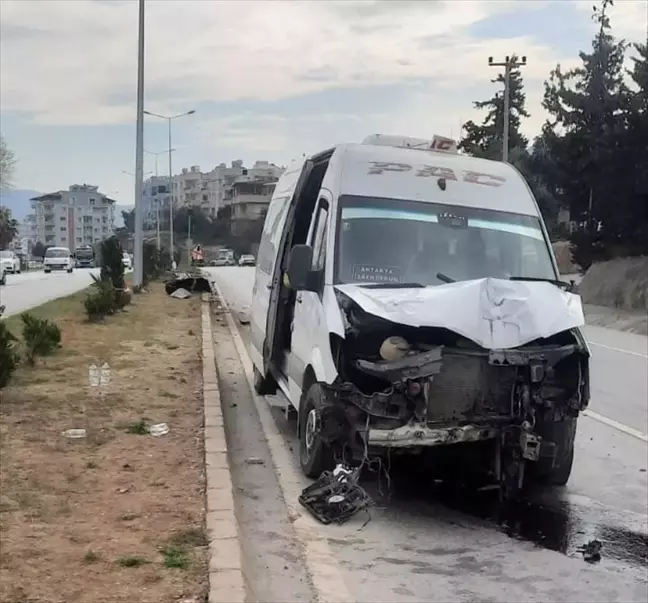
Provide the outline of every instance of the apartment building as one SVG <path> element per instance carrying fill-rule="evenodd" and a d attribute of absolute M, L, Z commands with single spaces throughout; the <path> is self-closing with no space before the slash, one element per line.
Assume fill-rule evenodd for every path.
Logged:
<path fill-rule="evenodd" d="M 230 228 L 233 235 L 243 235 L 254 223 L 265 219 L 269 204 L 277 182 L 265 182 L 258 180 L 241 180 L 233 184 L 227 196 L 227 204 L 231 205 Z"/>
<path fill-rule="evenodd" d="M 276 181 L 285 169 L 267 161 L 256 161 L 252 168 L 246 168 L 241 160 L 235 160 L 228 166 L 223 162 L 208 172 L 201 172 L 199 165 L 185 168 L 174 178 L 173 187 L 173 201 L 176 208 L 189 206 L 201 209 L 207 214 L 215 217 L 221 207 L 225 206 L 232 198 L 232 186 L 238 181 Z"/>
<path fill-rule="evenodd" d="M 170 195 L 169 180 L 168 176 L 153 176 L 144 182 L 142 193 L 143 221 L 145 230 L 155 230 L 157 226 L 158 211 L 160 214 L 160 221 L 161 225 L 168 224 L 168 215 L 170 199 Z"/>
<path fill-rule="evenodd" d="M 93 244 L 113 235 L 115 231 L 115 200 L 100 192 L 97 186 L 85 184 L 70 185 L 67 191 L 61 190 L 30 199 L 34 217 L 33 234 L 37 240 L 48 246 L 65 246 L 74 251 L 78 245 Z"/>

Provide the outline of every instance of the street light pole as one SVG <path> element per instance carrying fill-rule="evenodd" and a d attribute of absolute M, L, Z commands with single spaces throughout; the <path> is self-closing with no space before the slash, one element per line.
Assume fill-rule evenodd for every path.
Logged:
<path fill-rule="evenodd" d="M 156 235 L 157 249 L 160 250 L 161 248 L 160 220 L 160 201 L 156 197 Z M 171 148 L 170 150 L 157 152 L 158 153 L 145 150 L 143 151 L 147 154 L 154 156 L 155 160 L 155 177 L 158 178 L 158 157 L 163 154 L 172 152 L 176 149 Z"/>
<path fill-rule="evenodd" d="M 489 67 L 504 67 L 504 80 L 503 135 L 502 162 L 508 162 L 509 150 L 510 111 L 510 78 L 512 70 L 527 65 L 527 60 L 526 56 L 521 57 L 521 61 L 517 61 L 517 57 L 506 56 L 504 62 L 493 62 L 493 57 L 489 57 L 488 61 Z"/>
<path fill-rule="evenodd" d="M 169 176 L 169 189 L 170 193 L 169 197 L 170 201 L 170 251 L 172 263 L 174 265 L 174 218 L 173 189 L 172 153 L 172 129 L 171 124 L 172 120 L 185 116 L 191 115 L 195 113 L 195 110 L 191 110 L 183 113 L 171 116 L 166 116 L 147 111 L 144 111 L 145 114 L 151 116 L 166 120 L 168 123 L 168 130 Z"/>
<path fill-rule="evenodd" d="M 137 95 L 136 137 L 135 218 L 134 263 L 133 287 L 134 291 L 142 287 L 143 281 L 143 226 L 142 203 L 143 175 L 144 96 L 144 68 L 145 46 L 144 42 L 145 30 L 145 0 L 139 0 L 138 62 Z"/>

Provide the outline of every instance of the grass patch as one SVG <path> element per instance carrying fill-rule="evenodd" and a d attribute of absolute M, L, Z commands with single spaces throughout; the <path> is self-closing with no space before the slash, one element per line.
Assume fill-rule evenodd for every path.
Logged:
<path fill-rule="evenodd" d="M 176 547 L 169 546 L 161 551 L 165 567 L 168 568 L 187 569 L 189 565 L 189 558 L 187 552 L 183 549 Z"/>
<path fill-rule="evenodd" d="M 128 433 L 136 435 L 149 435 L 149 429 L 147 423 L 142 419 L 139 421 L 126 424 L 124 428 Z"/>
<path fill-rule="evenodd" d="M 202 428 L 201 369 L 197 338 L 187 332 L 200 333 L 200 300 L 192 298 L 181 302 L 166 295 L 162 283 L 153 283 L 128 309 L 97 324 L 87 322 L 82 303 L 86 290 L 30 310 L 32 315 L 57 322 L 61 330 L 62 348 L 33 367 L 19 366 L 0 400 L 0 535 L 3 553 L 0 557 L 0 592 L 21 592 L 22 600 L 73 601 L 83 592 L 84 601 L 103 601 L 109 592 L 111 600 L 141 601 L 141 587 L 146 582 L 147 600 L 206 599 L 208 584 L 207 549 L 199 544 L 207 541 L 201 531 L 187 528 L 204 522 L 204 494 Z M 101 390 L 89 387 L 89 365 L 100 365 L 109 364 L 112 378 Z M 134 580 L 116 580 L 114 571 L 94 571 L 89 579 L 90 564 L 102 569 L 106 562 L 114 567 L 135 568 L 148 564 Z M 133 437 L 148 434 L 148 425 L 168 421 L 171 433 L 162 437 Z M 68 439 L 62 433 L 71 428 L 86 428 L 86 438 Z M 17 337 L 21 337 L 22 323 L 19 315 L 8 319 Z M 161 333 L 178 348 L 169 350 L 160 340 Z M 190 569 L 185 572 L 161 571 L 164 566 Z M 33 546 L 34 530 L 39 531 L 37 552 Z M 90 547 L 101 541 L 101 554 Z M 180 370 L 185 378 L 168 379 Z M 161 555 L 165 563 L 152 564 Z"/>
<path fill-rule="evenodd" d="M 121 556 L 116 559 L 116 564 L 122 567 L 128 568 L 139 567 L 148 563 L 147 559 L 143 557 L 139 556 Z"/>
<path fill-rule="evenodd" d="M 92 564 L 98 562 L 101 558 L 99 554 L 91 550 L 88 550 L 85 554 L 83 559 L 84 563 L 88 564 Z"/>

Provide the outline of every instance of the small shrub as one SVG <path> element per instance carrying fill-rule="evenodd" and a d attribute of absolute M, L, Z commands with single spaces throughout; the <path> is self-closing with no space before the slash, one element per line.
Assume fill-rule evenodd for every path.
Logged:
<path fill-rule="evenodd" d="M 59 347 L 61 340 L 61 333 L 59 327 L 54 323 L 46 319 L 38 318 L 28 313 L 23 313 L 21 317 L 23 324 L 23 339 L 26 350 L 26 358 L 28 363 L 33 366 L 34 365 L 36 356 L 45 356 L 50 355 Z"/>
<path fill-rule="evenodd" d="M 92 275 L 94 282 L 94 286 L 92 292 L 87 295 L 83 303 L 88 319 L 92 321 L 98 321 L 115 312 L 116 308 L 115 299 L 115 292 L 111 282 L 108 280 L 101 280 Z"/>
<path fill-rule="evenodd" d="M 5 323 L 0 320 L 0 389 L 6 387 L 10 380 L 11 376 L 17 367 L 19 358 L 16 348 L 17 339 L 8 329 Z"/>
<path fill-rule="evenodd" d="M 102 241 L 100 248 L 101 264 L 100 281 L 109 281 L 114 289 L 119 290 L 125 289 L 123 257 L 123 249 L 118 239 L 114 236 Z"/>

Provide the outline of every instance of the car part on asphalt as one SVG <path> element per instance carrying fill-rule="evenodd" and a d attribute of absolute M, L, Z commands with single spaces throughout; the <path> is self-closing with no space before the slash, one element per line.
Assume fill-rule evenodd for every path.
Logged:
<path fill-rule="evenodd" d="M 333 523 L 342 524 L 360 511 L 368 508 L 372 502 L 370 497 L 358 483 L 361 467 L 352 468 L 339 463 L 332 472 L 326 471 L 321 474 L 318 480 L 303 490 L 298 500 L 317 520 L 326 525 Z"/>
<path fill-rule="evenodd" d="M 182 273 L 174 273 L 173 278 L 165 283 L 165 290 L 168 295 L 172 295 L 177 290 L 182 288 L 191 293 L 198 292 L 203 292 L 212 293 L 211 285 L 207 278 L 206 278 L 200 274 Z"/>

